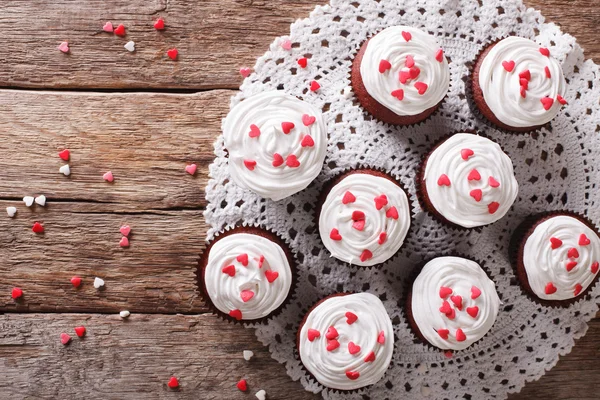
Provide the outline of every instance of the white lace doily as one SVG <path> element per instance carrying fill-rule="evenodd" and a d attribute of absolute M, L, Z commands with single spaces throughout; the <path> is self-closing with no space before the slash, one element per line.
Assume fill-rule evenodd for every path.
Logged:
<path fill-rule="evenodd" d="M 527 381 L 538 379 L 564 355 L 587 330 L 587 322 L 596 314 L 600 300 L 600 284 L 583 300 L 566 309 L 541 307 L 523 295 L 509 263 L 507 247 L 513 230 L 525 216 L 545 210 L 567 209 L 586 213 L 594 222 L 600 223 L 600 144 L 599 67 L 587 59 L 573 37 L 562 33 L 556 25 L 546 23 L 538 11 L 525 8 L 521 1 L 449 0 L 332 0 L 330 5 L 316 8 L 307 19 L 300 20 L 291 25 L 291 36 L 275 40 L 268 51 L 256 61 L 255 72 L 245 80 L 232 105 L 253 94 L 278 88 L 323 109 L 329 132 L 328 154 L 323 172 L 307 190 L 278 202 L 264 200 L 230 182 L 222 136 L 218 139 L 206 194 L 209 204 L 204 216 L 212 228 L 208 236 L 228 225 L 241 222 L 266 224 L 291 243 L 299 258 L 299 281 L 295 297 L 283 312 L 267 324 L 257 326 L 256 335 L 278 361 L 285 364 L 289 375 L 314 393 L 323 389 L 306 375 L 294 353 L 297 326 L 308 308 L 321 298 L 336 291 L 368 291 L 381 297 L 394 323 L 396 339 L 392 364 L 381 382 L 358 393 L 344 394 L 323 390 L 324 398 L 419 399 L 426 397 L 456 399 L 506 398 L 507 393 L 519 391 Z M 417 214 L 411 237 L 400 255 L 380 269 L 350 268 L 330 259 L 320 240 L 313 219 L 315 200 L 324 181 L 341 170 L 360 164 L 387 169 L 408 187 Z M 345 94 L 353 55 L 365 39 L 385 27 L 402 24 L 417 26 L 435 35 L 450 59 L 451 87 L 442 108 L 420 126 L 399 128 L 383 124 L 365 115 L 351 93 Z M 511 157 L 520 186 L 519 198 L 506 217 L 480 231 L 458 232 L 444 227 L 421 210 L 415 196 L 414 176 L 419 160 L 435 141 L 448 133 L 475 128 L 500 144 Z M 484 44 L 509 34 L 534 39 L 549 49 L 562 65 L 568 84 L 566 99 L 570 102 L 549 127 L 529 136 L 499 132 L 474 117 L 465 95 L 470 64 Z M 418 342 L 408 327 L 402 302 L 406 283 L 414 268 L 421 260 L 452 251 L 462 253 L 483 262 L 495 281 L 503 303 L 497 321 L 489 334 L 470 348 L 447 359 L 444 354 Z M 310 57 L 307 69 L 300 68 L 296 62 L 302 56 Z M 322 84 L 318 92 L 308 91 L 312 79 Z M 288 52 L 280 44 L 288 38 L 294 44 Z"/>

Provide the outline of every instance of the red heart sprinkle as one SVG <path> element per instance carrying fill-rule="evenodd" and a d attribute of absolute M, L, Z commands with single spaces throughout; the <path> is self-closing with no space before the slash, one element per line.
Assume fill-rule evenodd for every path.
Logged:
<path fill-rule="evenodd" d="M 312 81 L 310 86 L 310 90 L 313 92 L 315 92 L 320 89 L 321 86 L 320 85 L 317 81 Z"/>
<path fill-rule="evenodd" d="M 318 330 L 314 329 L 308 329 L 307 336 L 309 341 L 312 342 L 317 338 L 319 338 L 321 334 L 320 333 Z"/>
<path fill-rule="evenodd" d="M 574 296 L 578 296 L 581 292 L 583 288 L 581 284 L 576 284 L 574 291 Z"/>
<path fill-rule="evenodd" d="M 126 237 L 122 237 L 119 243 L 120 247 L 129 247 L 130 243 L 129 244 L 129 239 Z"/>
<path fill-rule="evenodd" d="M 476 306 L 472 306 L 474 307 L 470 307 L 466 308 L 466 312 L 473 318 L 476 318 L 478 314 L 479 310 L 480 309 Z"/>
<path fill-rule="evenodd" d="M 44 228 L 43 225 L 38 222 L 35 222 L 32 228 L 32 231 L 35 233 L 40 234 L 44 232 Z"/>
<path fill-rule="evenodd" d="M 388 70 L 390 70 L 392 66 L 390 62 L 386 60 L 381 60 L 379 64 L 379 71 L 380 73 L 384 73 Z"/>
<path fill-rule="evenodd" d="M 398 89 L 391 92 L 391 95 L 401 101 L 404 99 L 404 90 L 402 89 Z"/>
<path fill-rule="evenodd" d="M 13 287 L 11 295 L 14 300 L 15 300 L 19 298 L 23 295 L 23 290 L 17 287 Z"/>
<path fill-rule="evenodd" d="M 377 210 L 381 210 L 382 208 L 388 204 L 388 200 L 386 195 L 384 194 L 382 194 L 374 199 L 375 205 Z"/>
<path fill-rule="evenodd" d="M 178 50 L 174 48 L 173 49 L 169 49 L 167 52 L 168 57 L 173 60 L 176 60 L 178 56 Z"/>
<path fill-rule="evenodd" d="M 463 160 L 467 160 L 472 156 L 474 155 L 474 151 L 470 149 L 466 148 L 461 150 L 461 156 Z"/>
<path fill-rule="evenodd" d="M 158 30 L 164 30 L 165 26 L 164 20 L 162 17 L 157 20 L 156 20 L 154 24 L 154 28 Z"/>
<path fill-rule="evenodd" d="M 567 272 L 569 272 L 574 269 L 577 265 L 578 263 L 575 261 L 570 261 L 566 263 L 566 268 Z"/>
<path fill-rule="evenodd" d="M 179 386 L 179 382 L 177 378 L 175 377 L 171 377 L 167 385 L 168 385 L 169 388 L 174 389 L 178 388 Z"/>
<path fill-rule="evenodd" d="M 522 79 L 526 79 L 528 82 L 531 78 L 531 74 L 529 70 L 525 70 L 519 74 L 519 78 Z"/>
<path fill-rule="evenodd" d="M 364 212 L 357 210 L 352 213 L 352 220 L 354 221 L 365 220 L 365 216 Z"/>
<path fill-rule="evenodd" d="M 567 254 L 569 258 L 577 258 L 579 257 L 579 253 L 577 249 L 575 248 L 570 248 Z"/>
<path fill-rule="evenodd" d="M 347 370 L 346 375 L 350 380 L 355 380 L 359 378 L 360 377 L 360 373 L 357 371 L 348 371 Z"/>
<path fill-rule="evenodd" d="M 340 347 L 340 344 L 337 340 L 333 339 L 332 339 L 327 341 L 326 350 L 330 352 Z"/>
<path fill-rule="evenodd" d="M 239 390 L 243 392 L 247 391 L 248 387 L 247 386 L 247 382 L 245 379 L 241 379 L 236 385 Z"/>
<path fill-rule="evenodd" d="M 70 157 L 70 151 L 67 149 L 64 150 L 58 154 L 61 159 L 65 161 L 69 161 Z"/>
<path fill-rule="evenodd" d="M 513 71 L 515 66 L 515 61 L 511 61 L 513 60 L 509 61 L 503 61 L 502 64 L 503 68 L 509 73 Z"/>
<path fill-rule="evenodd" d="M 245 160 L 243 161 L 245 166 L 248 170 L 253 171 L 257 164 L 257 162 L 253 160 Z"/>
<path fill-rule="evenodd" d="M 451 295 L 453 291 L 452 289 L 448 287 L 442 286 L 439 291 L 439 294 L 440 298 L 444 299 Z"/>
<path fill-rule="evenodd" d="M 415 62 L 413 56 L 409 55 L 407 55 L 406 58 L 405 66 L 408 68 L 412 68 L 415 64 Z"/>
<path fill-rule="evenodd" d="M 449 359 L 452 358 L 453 354 L 453 352 L 449 350 L 444 352 L 444 356 Z"/>
<path fill-rule="evenodd" d="M 489 204 L 488 205 L 488 211 L 490 214 L 494 214 L 498 209 L 500 205 L 498 202 L 493 202 Z"/>
<path fill-rule="evenodd" d="M 251 138 L 255 138 L 260 136 L 261 132 L 258 126 L 254 124 L 250 125 L 250 130 L 249 135 Z"/>
<path fill-rule="evenodd" d="M 291 168 L 296 168 L 300 166 L 300 163 L 296 155 L 290 154 L 286 159 L 286 165 Z"/>
<path fill-rule="evenodd" d="M 452 320 L 454 319 L 456 315 L 456 311 L 453 309 L 451 309 L 451 311 L 449 313 L 445 314 L 448 319 Z"/>
<path fill-rule="evenodd" d="M 250 68 L 246 67 L 241 67 L 239 71 L 241 76 L 245 78 L 247 78 L 252 72 L 252 70 Z"/>
<path fill-rule="evenodd" d="M 242 312 L 238 309 L 234 309 L 229 312 L 229 316 L 236 319 L 237 320 L 241 320 L 242 318 Z"/>
<path fill-rule="evenodd" d="M 455 336 L 456 336 L 456 340 L 459 342 L 462 342 L 466 340 L 466 336 L 462 330 L 463 329 L 459 329 L 461 328 L 457 329 Z"/>
<path fill-rule="evenodd" d="M 585 246 L 590 244 L 590 240 L 585 234 L 581 234 L 579 238 L 579 242 L 578 242 L 580 246 Z"/>
<path fill-rule="evenodd" d="M 553 283 L 551 282 L 545 286 L 545 293 L 548 295 L 550 295 L 556 292 L 557 290 L 557 289 Z"/>
<path fill-rule="evenodd" d="M 289 134 L 291 131 L 295 126 L 295 124 L 291 122 L 282 122 L 281 125 L 282 130 L 284 134 Z"/>
<path fill-rule="evenodd" d="M 594 262 L 591 266 L 591 271 L 594 275 L 595 274 L 598 272 L 600 264 L 599 262 Z"/>
<path fill-rule="evenodd" d="M 421 71 L 420 70 L 418 67 L 413 66 L 409 71 L 409 75 L 411 79 L 415 79 L 419 76 Z M 421 94 L 423 93 L 418 93 Z M 426 84 L 425 86 L 427 86 Z"/>
<path fill-rule="evenodd" d="M 339 334 L 335 328 L 336 327 L 330 326 L 327 331 L 325 337 L 327 338 L 325 339 L 332 340 L 338 338 Z"/>
<path fill-rule="evenodd" d="M 500 184 L 494 177 L 490 176 L 488 180 L 489 184 L 492 188 L 496 188 L 500 186 Z"/>
<path fill-rule="evenodd" d="M 348 345 L 348 350 L 351 355 L 353 355 L 361 351 L 361 347 L 357 345 L 352 342 L 349 342 Z"/>
<path fill-rule="evenodd" d="M 131 230 L 130 226 L 126 225 L 120 227 L 120 233 L 124 236 L 129 236 Z"/>
<path fill-rule="evenodd" d="M 69 344 L 71 340 L 71 338 L 68 334 L 64 333 L 61 333 L 60 337 L 61 341 L 62 344 L 65 345 Z"/>
<path fill-rule="evenodd" d="M 346 191 L 343 197 L 342 202 L 343 204 L 347 204 L 352 203 L 356 201 L 356 198 L 350 191 Z"/>
<path fill-rule="evenodd" d="M 406 71 L 401 70 L 399 73 L 399 79 L 400 83 L 405 84 L 410 78 L 410 73 Z"/>
<path fill-rule="evenodd" d="M 472 170 L 471 170 L 468 176 L 468 180 L 470 181 L 475 180 L 479 181 L 481 178 L 481 176 L 479 172 L 475 169 L 474 169 Z"/>
<path fill-rule="evenodd" d="M 236 257 L 236 260 L 240 263 L 245 267 L 247 267 L 249 262 L 249 258 L 247 253 L 242 253 L 244 254 L 241 254 Z"/>
<path fill-rule="evenodd" d="M 387 233 L 385 232 L 381 232 L 379 238 L 378 243 L 379 245 L 383 245 L 386 241 L 387 237 Z"/>
<path fill-rule="evenodd" d="M 435 55 L 435 59 L 439 62 L 443 62 L 444 56 L 444 51 L 442 49 L 438 49 Z"/>
<path fill-rule="evenodd" d="M 365 226 L 365 220 L 361 220 L 353 222 L 352 227 L 357 230 L 359 231 L 363 231 Z"/>
<path fill-rule="evenodd" d="M 358 316 L 355 314 L 349 311 L 345 313 L 346 318 L 347 318 L 346 322 L 350 325 L 357 321 L 358 320 Z"/>
<path fill-rule="evenodd" d="M 480 202 L 483 194 L 481 189 L 475 189 L 470 191 L 470 196 L 474 198 L 476 200 L 474 201 Z"/>
<path fill-rule="evenodd" d="M 527 90 L 528 90 L 528 87 L 529 81 L 523 78 L 521 78 L 519 82 L 522 89 Z"/>
<path fill-rule="evenodd" d="M 262 267 L 264 263 L 265 259 L 264 255 L 261 255 L 258 260 L 258 265 L 259 269 L 262 268 Z"/>
<path fill-rule="evenodd" d="M 548 66 L 546 66 L 544 70 L 545 70 L 545 74 L 548 79 L 551 79 L 551 73 Z"/>
<path fill-rule="evenodd" d="M 360 261 L 363 262 L 364 262 L 372 258 L 373 256 L 372 252 L 370 250 L 366 249 L 361 253 L 360 257 Z"/>
<path fill-rule="evenodd" d="M 472 299 L 476 299 L 480 296 L 482 292 L 481 291 L 478 287 L 474 286 L 472 286 L 471 291 L 471 297 Z"/>
<path fill-rule="evenodd" d="M 342 240 L 342 236 L 340 234 L 338 229 L 334 228 L 333 228 L 330 233 L 330 238 L 335 241 L 339 241 Z"/>
<path fill-rule="evenodd" d="M 270 270 L 266 270 L 268 271 L 265 271 L 265 275 L 269 283 L 273 283 L 279 276 L 279 273 L 275 271 Z"/>
<path fill-rule="evenodd" d="M 397 220 L 399 217 L 398 211 L 394 205 L 387 210 L 386 215 L 387 218 L 391 218 Z"/>
<path fill-rule="evenodd" d="M 371 362 L 375 361 L 376 357 L 375 358 L 375 354 L 372 350 L 364 359 L 363 361 L 366 362 Z"/>
<path fill-rule="evenodd" d="M 539 50 L 542 55 L 549 57 L 550 55 L 549 49 L 545 48 L 540 48 Z"/>
<path fill-rule="evenodd" d="M 385 335 L 384 331 L 381 331 L 378 336 L 377 341 L 380 344 L 384 344 L 385 342 Z"/>
<path fill-rule="evenodd" d="M 306 57 L 301 57 L 303 58 L 298 59 L 297 64 L 302 68 L 306 68 L 307 66 L 308 61 Z"/>
<path fill-rule="evenodd" d="M 82 279 L 79 277 L 77 276 L 73 276 L 70 281 L 75 288 L 77 288 L 81 285 Z"/>
<path fill-rule="evenodd" d="M 403 37 L 407 42 L 411 40 L 412 36 L 410 32 L 402 31 L 402 35 Z"/>
<path fill-rule="evenodd" d="M 416 82 L 414 85 L 414 86 L 418 91 L 419 95 L 423 95 L 426 91 L 428 87 L 428 86 L 426 83 L 422 82 Z"/>
<path fill-rule="evenodd" d="M 77 336 L 81 338 L 85 336 L 86 332 L 86 328 L 83 326 L 78 326 L 80 327 L 75 327 L 74 329 L 77 335 Z"/>
<path fill-rule="evenodd" d="M 451 183 L 449 178 L 446 174 L 442 174 L 438 179 L 437 183 L 439 187 L 440 186 L 451 186 Z"/>
<path fill-rule="evenodd" d="M 458 295 L 451 296 L 451 300 L 457 309 L 460 311 L 462 310 L 462 296 Z"/>
<path fill-rule="evenodd" d="M 521 87 L 520 90 L 520 94 L 522 98 L 526 98 L 526 89 L 523 87 Z"/>
<path fill-rule="evenodd" d="M 440 337 L 445 340 L 447 340 L 449 336 L 449 330 L 447 329 L 438 329 L 437 332 Z"/>
<path fill-rule="evenodd" d="M 229 265 L 222 268 L 222 272 L 230 276 L 230 277 L 234 277 L 236 272 L 235 267 L 234 265 Z"/>
<path fill-rule="evenodd" d="M 273 160 L 272 164 L 274 167 L 278 167 L 282 165 L 283 165 L 284 161 L 283 157 L 278 153 L 274 153 L 273 156 Z"/>
<path fill-rule="evenodd" d="M 317 117 L 304 114 L 302 118 L 302 121 L 305 126 L 310 126 L 315 123 Z"/>
<path fill-rule="evenodd" d="M 242 290 L 240 294 L 240 296 L 243 301 L 243 302 L 247 302 L 253 298 L 255 294 L 253 291 L 249 290 Z"/>
<path fill-rule="evenodd" d="M 564 105 L 568 104 L 566 100 L 560 95 L 557 95 L 557 101 L 562 105 Z"/>
<path fill-rule="evenodd" d="M 314 142 L 313 138 L 309 135 L 305 135 L 302 140 L 301 142 L 301 146 L 304 147 L 312 147 L 314 146 Z"/>
<path fill-rule="evenodd" d="M 117 28 L 115 29 L 114 30 L 114 34 L 118 35 L 119 36 L 125 36 L 125 26 L 123 24 L 119 24 Z"/>
<path fill-rule="evenodd" d="M 440 306 L 439 310 L 441 313 L 446 314 L 450 313 L 452 310 L 452 308 L 449 302 L 445 300 L 444 300 L 441 307 Z"/>
<path fill-rule="evenodd" d="M 555 100 L 549 97 L 544 97 L 540 100 L 545 110 L 549 110 L 552 106 Z"/>
<path fill-rule="evenodd" d="M 550 238 L 551 247 L 552 249 L 556 249 L 562 246 L 563 242 L 560 239 L 553 237 Z"/>

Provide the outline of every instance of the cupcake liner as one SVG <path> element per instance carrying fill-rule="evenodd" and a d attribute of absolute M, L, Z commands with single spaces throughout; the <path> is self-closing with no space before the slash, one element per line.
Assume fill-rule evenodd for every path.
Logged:
<path fill-rule="evenodd" d="M 509 258 L 513 271 L 519 282 L 519 287 L 522 293 L 534 302 L 545 307 L 554 308 L 567 308 L 580 301 L 587 301 L 586 297 L 596 286 L 600 280 L 600 272 L 588 286 L 579 295 L 573 298 L 564 300 L 550 300 L 540 299 L 531 289 L 529 285 L 525 269 L 519 265 L 525 243 L 524 239 L 531 235 L 537 226 L 550 218 L 557 216 L 569 216 L 579 220 L 600 236 L 600 229 L 584 215 L 579 213 L 567 210 L 563 211 L 556 210 L 543 212 L 529 216 L 520 223 L 512 234 L 509 246 Z"/>
<path fill-rule="evenodd" d="M 244 224 L 228 227 L 216 234 L 214 238 L 207 243 L 198 260 L 198 265 L 195 271 L 197 285 L 202 299 L 204 300 L 211 313 L 226 321 L 246 326 L 264 325 L 271 319 L 280 314 L 291 301 L 296 292 L 298 281 L 298 270 L 297 253 L 293 250 L 289 243 L 274 231 L 259 224 Z M 286 255 L 291 268 L 292 276 L 292 280 L 289 292 L 286 298 L 279 307 L 266 316 L 258 319 L 248 320 L 238 320 L 219 310 L 213 303 L 206 289 L 204 282 L 204 268 L 208 259 L 212 246 L 219 240 L 236 233 L 244 233 L 253 234 L 264 237 L 272 241 L 281 247 Z"/>
<path fill-rule="evenodd" d="M 330 258 L 334 260 L 343 266 L 347 266 L 362 269 L 380 268 L 394 258 L 405 248 L 406 244 L 412 237 L 416 212 L 413 199 L 410 193 L 403 184 L 383 168 L 375 167 L 371 167 L 364 165 L 359 165 L 356 167 L 350 167 L 343 170 L 327 180 L 322 186 L 315 207 L 313 224 L 314 223 L 318 239 L 325 250 L 330 254 Z M 386 260 L 380 263 L 369 266 L 363 266 L 352 264 L 338 259 L 331 254 L 325 245 L 320 235 L 319 224 L 320 213 L 327 196 L 333 187 L 346 177 L 352 174 L 367 172 L 375 172 L 374 176 L 378 176 L 386 178 L 396 184 L 405 192 L 409 204 L 410 216 L 410 226 L 402 244 L 399 249 Z"/>

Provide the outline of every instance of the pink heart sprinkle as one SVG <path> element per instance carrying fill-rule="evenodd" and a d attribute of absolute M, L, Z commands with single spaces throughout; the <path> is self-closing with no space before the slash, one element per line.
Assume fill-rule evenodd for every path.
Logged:
<path fill-rule="evenodd" d="M 379 67 L 379 71 L 380 73 L 384 73 L 388 70 L 390 70 L 392 66 L 390 62 L 388 60 L 382 59 L 380 62 Z"/>
<path fill-rule="evenodd" d="M 502 64 L 503 68 L 509 73 L 513 71 L 515 67 L 515 61 L 511 61 L 513 60 L 509 61 L 503 61 Z"/>
<path fill-rule="evenodd" d="M 241 298 L 242 298 L 243 302 L 247 302 L 253 298 L 255 294 L 254 293 L 253 291 L 247 290 L 242 290 L 240 294 Z"/>
<path fill-rule="evenodd" d="M 252 70 L 250 68 L 246 67 L 241 67 L 239 71 L 241 76 L 243 76 L 245 78 L 249 76 L 251 74 Z"/>
<path fill-rule="evenodd" d="M 107 171 L 103 176 L 103 179 L 108 182 L 112 182 L 114 181 L 114 177 L 111 171 Z"/>
<path fill-rule="evenodd" d="M 404 39 L 408 42 L 409 41 L 412 39 L 412 36 L 410 32 L 402 31 L 402 35 Z"/>
<path fill-rule="evenodd" d="M 287 39 L 286 39 L 281 42 L 281 46 L 283 49 L 288 51 L 291 50 L 292 46 L 292 44 L 291 40 Z"/>
<path fill-rule="evenodd" d="M 104 29 L 102 30 L 109 33 L 113 33 L 114 29 L 114 28 L 111 22 L 110 21 L 105 23 L 102 29 Z"/>
<path fill-rule="evenodd" d="M 278 167 L 282 165 L 283 165 L 284 161 L 283 157 L 278 153 L 274 153 L 273 155 L 273 159 L 272 164 L 274 167 Z"/>
<path fill-rule="evenodd" d="M 260 129 L 257 125 L 253 124 L 249 126 L 251 127 L 250 128 L 249 137 L 254 138 L 259 137 L 261 133 Z"/>
<path fill-rule="evenodd" d="M 404 99 L 404 90 L 402 89 L 398 89 L 391 92 L 391 94 L 392 96 L 401 101 Z"/>
<path fill-rule="evenodd" d="M 316 119 L 316 117 L 315 116 L 311 116 L 307 114 L 304 114 L 302 117 L 302 121 L 305 126 L 309 126 L 315 123 Z"/>
<path fill-rule="evenodd" d="M 131 229 L 129 225 L 125 225 L 120 228 L 120 233 L 124 236 L 128 237 L 131 231 Z"/>
<path fill-rule="evenodd" d="M 63 53 L 68 53 L 70 51 L 69 47 L 68 42 L 62 42 L 57 48 Z"/>
<path fill-rule="evenodd" d="M 313 138 L 309 135 L 305 135 L 301 142 L 301 146 L 304 147 L 312 147 L 314 146 L 314 142 Z"/>
<path fill-rule="evenodd" d="M 422 82 L 416 82 L 414 85 L 414 86 L 417 90 L 419 94 L 419 95 L 423 95 L 426 91 L 428 89 L 428 85 L 426 83 Z"/>
<path fill-rule="evenodd" d="M 119 244 L 120 244 L 120 247 L 129 247 L 129 239 L 126 237 L 122 237 Z"/>
<path fill-rule="evenodd" d="M 71 340 L 71 336 L 65 333 L 61 333 L 60 337 L 61 341 L 62 344 L 65 345 L 69 344 Z"/>
<path fill-rule="evenodd" d="M 197 169 L 197 165 L 195 164 L 190 164 L 185 167 L 185 171 L 191 175 L 193 175 L 195 174 Z"/>
<path fill-rule="evenodd" d="M 415 64 L 415 62 L 413 56 L 409 55 L 407 55 L 406 58 L 405 66 L 408 68 L 412 68 Z"/>

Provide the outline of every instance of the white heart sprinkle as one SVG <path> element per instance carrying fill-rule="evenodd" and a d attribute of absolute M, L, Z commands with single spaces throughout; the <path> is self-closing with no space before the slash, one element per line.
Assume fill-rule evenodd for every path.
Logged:
<path fill-rule="evenodd" d="M 259 390 L 255 395 L 257 399 L 261 400 L 265 400 L 266 398 L 266 391 L 264 390 Z"/>
<path fill-rule="evenodd" d="M 351 98 L 352 96 L 352 88 L 348 86 L 349 87 L 344 88 L 343 93 L 344 97 L 347 99 Z"/>
<path fill-rule="evenodd" d="M 130 312 L 126 310 L 119 312 L 120 317 L 124 319 L 129 317 L 130 316 Z"/>
<path fill-rule="evenodd" d="M 71 172 L 70 170 L 70 166 L 68 164 L 66 165 L 62 165 L 64 166 L 60 167 L 59 172 L 66 176 L 69 176 Z"/>
<path fill-rule="evenodd" d="M 124 48 L 130 52 L 136 51 L 135 50 L 135 42 L 131 41 L 128 41 L 124 46 Z"/>
<path fill-rule="evenodd" d="M 14 217 L 17 211 L 18 210 L 14 207 L 7 207 L 6 209 L 7 213 L 10 218 Z"/>
<path fill-rule="evenodd" d="M 432 391 L 432 389 L 428 386 L 425 385 L 421 386 L 421 394 L 426 397 L 431 395 Z"/>
<path fill-rule="evenodd" d="M 427 365 L 423 363 L 421 364 L 419 364 L 418 368 L 417 366 L 417 371 L 421 373 L 424 373 L 428 371 Z"/>
<path fill-rule="evenodd" d="M 43 195 L 41 195 L 35 198 L 35 203 L 36 203 L 41 206 L 45 206 L 46 202 L 46 197 Z"/>
<path fill-rule="evenodd" d="M 104 286 L 105 283 L 103 279 L 96 277 L 95 278 L 93 284 L 94 288 L 99 289 L 99 288 Z"/>
<path fill-rule="evenodd" d="M 25 196 L 23 199 L 24 202 L 27 207 L 31 207 L 33 205 L 34 201 L 34 197 L 30 196 Z"/>
<path fill-rule="evenodd" d="M 253 351 L 249 350 L 244 350 L 243 352 L 243 356 L 246 361 L 250 361 L 250 360 L 254 355 Z"/>

